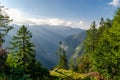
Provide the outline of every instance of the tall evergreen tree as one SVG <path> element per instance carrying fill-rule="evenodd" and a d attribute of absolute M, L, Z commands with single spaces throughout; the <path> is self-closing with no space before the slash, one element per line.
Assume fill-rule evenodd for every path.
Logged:
<path fill-rule="evenodd" d="M 92 57 L 95 52 L 98 39 L 96 25 L 95 21 L 94 20 L 92 24 L 91 25 L 91 26 L 89 30 L 87 30 L 87 34 L 86 38 L 84 42 L 84 54 L 78 58 L 78 69 L 77 67 L 78 71 L 78 72 L 85 73 L 90 72 L 88 71 L 92 71 L 92 69 L 93 61 L 94 61 Z"/>
<path fill-rule="evenodd" d="M 64 69 L 68 69 L 68 64 L 67 57 L 65 51 L 64 46 L 62 42 L 59 43 L 59 48 L 57 52 L 57 53 L 59 56 L 59 61 L 57 67 L 60 68 Z"/>
<path fill-rule="evenodd" d="M 32 35 L 30 31 L 23 25 L 18 31 L 16 36 L 13 36 L 11 43 L 12 47 L 10 48 L 11 52 L 8 55 L 6 63 L 10 69 L 11 76 L 15 76 L 11 79 L 15 80 L 19 78 L 21 79 L 19 80 L 25 80 L 29 79 L 32 80 L 30 79 L 35 80 L 40 80 L 46 78 L 49 74 L 48 70 L 42 67 L 40 63 L 40 62 L 37 61 L 35 57 L 35 54 L 34 45 L 35 44 L 31 43 L 30 39 L 32 38 Z"/>
<path fill-rule="evenodd" d="M 100 38 L 102 38 L 104 32 L 109 30 L 111 27 L 112 22 L 108 17 L 104 22 L 104 19 L 102 17 L 99 24 L 98 33 L 97 31 L 98 40 L 98 42 Z"/>
<path fill-rule="evenodd" d="M 11 51 L 8 55 L 7 62 L 6 62 L 11 68 L 12 70 L 11 71 L 15 76 L 15 74 L 18 75 L 18 74 L 21 75 L 24 73 L 29 73 L 30 69 L 29 71 L 29 67 L 35 63 L 35 54 L 34 47 L 33 43 L 30 42 L 30 40 L 32 37 L 32 35 L 30 31 L 23 25 L 18 31 L 16 36 L 13 36 L 11 43 L 12 47 L 10 49 Z"/>
<path fill-rule="evenodd" d="M 64 54 L 60 55 L 60 60 L 59 64 L 62 69 L 68 69 L 68 66 L 66 54 L 64 50 L 63 49 L 63 53 Z"/>
<path fill-rule="evenodd" d="M 2 7 L 0 3 L 0 67 L 1 65 L 0 70 L 1 71 L 5 70 L 3 68 L 5 67 L 4 63 L 6 59 L 7 54 L 6 49 L 2 49 L 4 48 L 2 47 L 4 42 L 5 42 L 5 39 L 4 39 L 7 34 L 12 28 L 12 26 L 9 26 L 9 23 L 13 20 L 10 20 L 10 19 L 6 12 L 5 13 L 5 9 L 3 5 Z"/>
<path fill-rule="evenodd" d="M 105 29 L 105 24 L 104 26 L 105 22 L 103 16 L 100 20 L 98 31 L 98 35 L 97 33 L 98 39 L 99 39 Z"/>
<path fill-rule="evenodd" d="M 9 23 L 13 20 L 10 20 L 9 16 L 7 14 L 4 9 L 5 9 L 3 5 L 2 7 L 0 4 L 0 47 L 2 47 L 2 45 L 5 41 L 4 37 L 6 36 L 9 31 L 14 27 L 10 26 L 9 27 Z"/>
<path fill-rule="evenodd" d="M 103 26 L 104 24 L 104 19 L 105 18 L 101 17 L 99 26 Z"/>
<path fill-rule="evenodd" d="M 31 32 L 27 29 L 28 28 L 23 25 L 18 31 L 18 32 L 16 36 L 13 36 L 11 43 L 12 45 L 11 49 L 13 53 L 17 53 L 17 55 L 22 56 L 20 57 L 24 60 L 22 61 L 27 61 L 25 62 L 30 61 L 32 61 L 28 59 L 35 59 L 35 54 L 34 45 L 35 44 L 31 43 L 30 38 L 31 40 L 32 36 Z"/>
<path fill-rule="evenodd" d="M 96 63 L 95 65 L 97 70 L 108 80 L 116 80 L 120 79 L 119 74 L 120 76 L 120 22 L 119 24 L 120 20 L 120 9 L 118 9 L 115 16 L 114 16 L 113 20 L 112 27 L 103 33 L 103 37 L 100 40 L 98 44 L 99 44 L 98 48 L 96 50 L 96 54 L 94 54 L 94 56 Z"/>
<path fill-rule="evenodd" d="M 95 48 L 97 41 L 97 33 L 96 24 L 94 20 L 93 23 L 92 22 L 91 26 L 89 30 L 87 30 L 87 36 L 84 42 L 85 49 L 84 50 L 85 53 L 94 53 Z"/>
<path fill-rule="evenodd" d="M 5 63 L 7 56 L 7 54 L 6 49 L 0 48 L 0 73 L 4 72 L 3 73 L 5 72 Z"/>

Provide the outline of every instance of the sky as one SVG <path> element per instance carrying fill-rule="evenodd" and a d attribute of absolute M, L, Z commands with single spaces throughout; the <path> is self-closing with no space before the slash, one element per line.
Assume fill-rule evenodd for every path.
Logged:
<path fill-rule="evenodd" d="M 25 24 L 36 25 L 43 25 L 60 26 L 69 26 L 74 28 L 78 28 L 87 29 L 89 28 L 91 23 L 94 21 L 96 21 L 98 24 L 101 17 L 108 18 L 112 19 L 115 13 L 115 11 L 120 5 L 120 0 L 0 0 L 1 4 L 5 6 L 6 8 L 10 8 L 5 12 L 7 12 L 11 19 L 13 19 L 13 23 L 15 24 L 19 24 L 21 25 Z"/>

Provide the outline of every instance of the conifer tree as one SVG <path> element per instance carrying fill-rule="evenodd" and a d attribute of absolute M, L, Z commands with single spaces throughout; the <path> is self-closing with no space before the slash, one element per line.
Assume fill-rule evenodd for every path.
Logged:
<path fill-rule="evenodd" d="M 78 69 L 78 72 L 85 73 L 86 73 L 92 70 L 91 67 L 92 69 L 93 61 L 94 61 L 92 57 L 93 54 L 95 54 L 96 47 L 98 39 L 96 25 L 95 21 L 94 20 L 92 24 L 91 25 L 91 26 L 89 30 L 87 30 L 87 34 L 86 38 L 84 42 L 84 54 L 78 58 L 78 67 L 77 65 Z"/>
<path fill-rule="evenodd" d="M 35 44 L 31 43 L 30 38 L 31 40 L 32 36 L 31 32 L 27 29 L 28 28 L 23 25 L 18 31 L 16 36 L 13 36 L 12 41 L 11 40 L 12 47 L 11 48 L 13 53 L 17 53 L 17 55 L 22 56 L 20 57 L 24 60 L 22 61 L 27 61 L 25 62 L 30 61 L 32 61 L 28 59 L 35 59 L 35 54 L 34 45 Z"/>
<path fill-rule="evenodd" d="M 8 25 L 10 24 L 9 23 L 13 20 L 10 20 L 10 19 L 6 12 L 5 13 L 5 9 L 3 5 L 2 7 L 0 4 L 0 47 L 2 47 L 2 46 L 5 41 L 5 39 L 4 39 L 7 34 L 13 27 Z"/>
<path fill-rule="evenodd" d="M 4 63 L 6 59 L 7 54 L 6 49 L 2 49 L 4 48 L 2 47 L 4 42 L 5 42 L 5 39 L 4 39 L 7 34 L 7 33 L 14 27 L 10 26 L 9 25 L 12 20 L 11 21 L 8 15 L 5 11 L 5 9 L 3 5 L 2 7 L 0 3 L 0 67 L 1 65 L 0 70 L 1 71 L 3 72 L 4 69 L 3 68 L 5 67 Z"/>
<path fill-rule="evenodd" d="M 37 61 L 35 57 L 35 54 L 34 45 L 31 41 L 30 39 L 32 38 L 32 35 L 30 31 L 23 25 L 18 31 L 16 36 L 13 36 L 11 43 L 11 45 L 12 45 L 10 49 L 11 51 L 8 55 L 6 63 L 10 68 L 11 77 L 12 76 L 14 77 L 11 79 L 16 80 L 19 78 L 21 80 L 25 80 L 29 79 L 32 80 L 30 79 L 35 80 L 40 80 L 46 78 L 49 74 L 48 70 L 42 67 L 40 63 L 40 62 Z"/>
<path fill-rule="evenodd" d="M 35 44 L 31 43 L 30 39 L 32 38 L 32 35 L 30 31 L 23 25 L 18 31 L 16 36 L 13 36 L 11 43 L 12 47 L 11 45 L 10 51 L 11 51 L 8 55 L 7 62 L 5 62 L 9 65 L 8 66 L 12 67 L 12 73 L 17 75 L 18 74 L 26 73 L 27 71 L 27 74 L 30 70 L 28 69 L 30 65 L 31 66 L 34 62 L 35 64 L 35 56 L 34 45 Z"/>
<path fill-rule="evenodd" d="M 68 66 L 66 54 L 64 50 L 63 49 L 63 53 L 60 57 L 60 63 L 59 63 L 61 68 L 64 69 L 68 69 L 68 68 L 67 64 Z"/>
<path fill-rule="evenodd" d="M 105 29 L 105 22 L 103 16 L 100 20 L 99 26 L 98 33 L 97 32 L 98 40 L 100 38 L 102 34 Z"/>
<path fill-rule="evenodd" d="M 101 17 L 99 26 L 103 26 L 104 24 L 104 19 L 105 18 Z"/>
<path fill-rule="evenodd" d="M 92 24 L 91 25 L 91 26 L 89 30 L 87 30 L 87 36 L 84 42 L 84 48 L 85 46 L 84 52 L 87 53 L 94 53 L 95 48 L 97 41 L 97 33 L 96 24 L 94 20 Z"/>
<path fill-rule="evenodd" d="M 120 20 L 120 9 L 118 9 L 113 19 L 112 27 L 103 33 L 103 36 L 100 40 L 98 44 L 99 45 L 95 53 L 97 54 L 94 54 L 94 56 L 96 63 L 95 65 L 98 72 L 99 72 L 108 80 L 116 80 L 120 79 L 119 74 L 120 76 L 120 22 L 119 24 Z"/>
<path fill-rule="evenodd" d="M 101 18 L 98 30 L 97 34 L 98 38 L 98 42 L 101 37 L 102 39 L 103 33 L 104 31 L 108 31 L 111 27 L 112 22 L 108 17 L 105 21 L 103 20 L 105 19 Z"/>
<path fill-rule="evenodd" d="M 57 53 L 59 56 L 59 61 L 57 67 L 60 68 L 64 69 L 68 69 L 68 65 L 67 58 L 65 51 L 64 46 L 62 42 L 59 43 L 59 48 L 57 52 Z"/>

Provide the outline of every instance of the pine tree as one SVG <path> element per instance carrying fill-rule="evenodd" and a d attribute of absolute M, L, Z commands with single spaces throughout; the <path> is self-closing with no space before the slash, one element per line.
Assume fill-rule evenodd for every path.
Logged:
<path fill-rule="evenodd" d="M 120 76 L 120 22 L 119 24 L 120 20 L 120 9 L 118 9 L 115 16 L 114 16 L 113 20 L 112 27 L 103 33 L 103 35 L 98 44 L 99 44 L 98 48 L 97 48 L 95 53 L 94 56 L 96 63 L 95 62 L 96 70 L 99 72 L 108 80 L 116 80 L 120 79 L 119 74 Z M 109 25 L 108 27 L 110 27 Z"/>
<path fill-rule="evenodd" d="M 101 17 L 99 26 L 103 26 L 104 24 L 104 19 L 105 18 Z"/>
<path fill-rule="evenodd" d="M 10 73 L 12 77 L 12 80 L 18 80 L 16 79 L 25 80 L 29 79 L 32 80 L 30 79 L 35 80 L 39 80 L 43 79 L 44 80 L 45 77 L 46 79 L 49 74 L 49 71 L 41 66 L 40 62 L 37 61 L 35 57 L 35 54 L 34 45 L 30 40 L 32 37 L 32 35 L 30 31 L 23 25 L 18 31 L 16 36 L 13 36 L 11 43 L 11 45 L 12 45 L 10 49 L 11 51 L 8 55 L 6 63 L 8 66 L 9 68 L 10 66 Z"/>
<path fill-rule="evenodd" d="M 112 25 L 112 21 L 108 18 L 104 21 L 104 19 L 102 17 L 99 24 L 98 33 L 97 31 L 98 40 L 98 42 L 100 38 L 102 38 L 104 32 L 109 30 L 110 29 Z"/>
<path fill-rule="evenodd" d="M 92 69 L 93 62 L 93 58 L 92 57 L 94 53 L 95 55 L 95 52 L 97 44 L 98 39 L 96 25 L 95 21 L 94 20 L 92 24 L 91 25 L 91 26 L 89 30 L 87 30 L 87 34 L 86 38 L 84 42 L 84 54 L 79 57 L 78 59 L 78 63 L 77 68 L 78 66 L 78 72 L 85 73 L 86 73 L 92 70 L 91 67 Z"/>
<path fill-rule="evenodd" d="M 34 45 L 35 44 L 31 43 L 30 39 L 32 38 L 32 35 L 30 31 L 23 25 L 18 31 L 16 36 L 13 36 L 11 43 L 11 45 L 12 45 L 10 49 L 11 51 L 8 55 L 7 61 L 6 62 L 9 67 L 11 67 L 12 70 L 11 70 L 14 75 L 16 74 L 17 76 L 18 74 L 21 75 L 24 73 L 29 73 L 30 69 L 28 68 L 35 63 L 35 54 Z"/>
<path fill-rule="evenodd" d="M 63 48 L 63 43 L 61 41 L 59 44 L 59 48 L 57 52 L 57 53 L 59 56 L 59 61 L 57 67 L 60 68 L 64 69 L 68 69 L 68 63 L 67 58 L 64 47 Z"/>
<path fill-rule="evenodd" d="M 30 39 L 32 38 L 32 35 L 30 31 L 29 32 L 26 26 L 25 28 L 24 24 L 18 31 L 17 35 L 15 37 L 14 35 L 11 42 L 12 46 L 11 48 L 12 52 L 13 53 L 17 53 L 17 55 L 21 56 L 22 60 L 27 62 L 28 61 L 32 61 L 28 59 L 35 59 L 35 54 L 34 45 L 35 44 L 31 43 Z"/>
<path fill-rule="evenodd" d="M 68 67 L 67 64 L 68 66 L 67 62 L 67 58 L 64 50 L 63 49 L 63 53 L 60 57 L 60 67 L 63 69 L 68 69 Z"/>
<path fill-rule="evenodd" d="M 98 33 L 97 32 L 98 40 L 100 38 L 102 34 L 105 29 L 105 22 L 103 16 L 100 20 L 99 26 Z"/>
<path fill-rule="evenodd" d="M 3 5 L 2 7 L 0 4 L 0 47 L 2 47 L 2 46 L 5 41 L 5 39 L 4 39 L 7 34 L 13 27 L 8 25 L 10 24 L 9 23 L 13 20 L 10 20 L 9 16 L 7 14 L 4 9 L 5 9 Z"/>
<path fill-rule="evenodd" d="M 0 71 L 3 72 L 5 65 L 4 63 L 6 59 L 7 55 L 6 49 L 5 49 L 2 47 L 4 42 L 5 42 L 5 39 L 4 39 L 7 34 L 13 27 L 8 25 L 10 24 L 9 23 L 13 20 L 10 20 L 10 19 L 6 12 L 5 13 L 5 9 L 3 5 L 2 7 L 0 3 L 0 64 L 1 68 L 0 66 Z"/>
<path fill-rule="evenodd" d="M 4 72 L 5 70 L 5 63 L 7 56 L 8 51 L 7 53 L 6 50 L 7 49 L 0 48 L 0 73 Z"/>
<path fill-rule="evenodd" d="M 91 25 L 91 26 L 89 30 L 87 30 L 87 36 L 84 42 L 84 48 L 85 46 L 84 52 L 87 53 L 94 53 L 95 48 L 97 41 L 97 33 L 96 24 L 94 20 L 92 24 Z"/>

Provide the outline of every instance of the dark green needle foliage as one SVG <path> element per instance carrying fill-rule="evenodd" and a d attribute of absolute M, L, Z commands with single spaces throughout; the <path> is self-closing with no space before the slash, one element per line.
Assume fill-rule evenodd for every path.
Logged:
<path fill-rule="evenodd" d="M 59 61 L 57 67 L 63 69 L 68 69 L 68 64 L 67 57 L 65 51 L 64 46 L 62 42 L 59 43 L 59 48 L 57 52 L 57 53 L 59 57 Z"/>
<path fill-rule="evenodd" d="M 94 53 L 97 42 L 97 33 L 96 24 L 94 20 L 92 24 L 91 25 L 91 26 L 89 30 L 87 30 L 87 36 L 84 42 L 85 49 L 84 50 L 85 53 Z"/>
<path fill-rule="evenodd" d="M 12 20 L 11 21 L 8 15 L 5 11 L 6 7 L 5 9 L 3 5 L 2 7 L 0 3 L 0 73 L 3 72 L 4 72 L 5 64 L 4 65 L 7 55 L 7 53 L 6 49 L 3 48 L 3 44 L 5 41 L 5 36 L 7 36 L 7 34 L 12 28 L 12 26 L 9 26 L 9 25 Z"/>
<path fill-rule="evenodd" d="M 28 79 L 35 79 L 35 80 L 43 78 L 44 80 L 44 76 L 45 78 L 47 74 L 48 76 L 49 72 L 48 73 L 47 69 L 42 68 L 41 64 L 35 59 L 35 54 L 34 45 L 35 44 L 31 43 L 30 39 L 32 38 L 32 35 L 30 31 L 23 25 L 18 31 L 16 36 L 13 36 L 11 43 L 12 47 L 10 49 L 11 51 L 8 55 L 8 57 L 6 63 L 10 68 L 10 71 L 11 75 L 9 76 L 12 76 L 14 80 L 18 79 L 22 80 L 21 79 L 25 80 Z"/>
<path fill-rule="evenodd" d="M 97 38 L 97 30 L 95 21 L 93 21 L 93 24 L 92 22 L 91 26 L 89 30 L 87 30 L 87 34 L 86 38 L 84 42 L 84 55 L 80 56 L 78 59 L 78 64 L 77 62 L 78 66 L 78 72 L 85 73 L 89 72 L 89 70 L 90 72 L 93 64 L 93 60 L 92 56 L 94 53 L 96 48 L 97 42 L 98 41 Z"/>
<path fill-rule="evenodd" d="M 0 48 L 2 46 L 5 41 L 5 39 L 4 39 L 7 34 L 13 27 L 8 25 L 10 24 L 9 23 L 13 20 L 10 20 L 10 19 L 6 12 L 5 13 L 5 9 L 3 5 L 2 7 L 0 4 Z"/>
<path fill-rule="evenodd" d="M 18 31 L 16 36 L 13 36 L 11 43 L 12 44 L 11 51 L 13 53 L 17 53 L 17 55 L 22 56 L 20 57 L 24 59 L 23 60 L 27 62 L 31 60 L 28 59 L 35 59 L 35 54 L 34 45 L 35 44 L 31 43 L 30 38 L 31 40 L 32 36 L 31 32 L 27 29 L 28 28 L 23 25 Z"/>
<path fill-rule="evenodd" d="M 95 57 L 96 63 L 97 70 L 103 75 L 105 75 L 103 76 L 107 78 L 106 79 L 118 80 L 120 79 L 119 75 L 120 77 L 120 9 L 119 7 L 113 19 L 112 28 L 110 25 L 107 27 L 111 27 L 111 28 L 105 31 L 99 42 L 99 45 L 96 51 L 96 53 L 94 57 Z"/>

